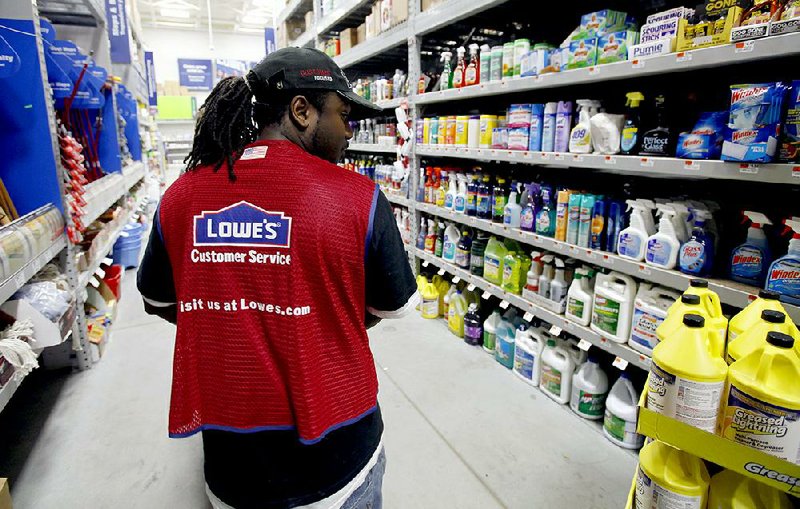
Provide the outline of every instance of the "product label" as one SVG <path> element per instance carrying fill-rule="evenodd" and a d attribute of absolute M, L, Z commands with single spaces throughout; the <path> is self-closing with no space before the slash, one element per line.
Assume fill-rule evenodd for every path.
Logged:
<path fill-rule="evenodd" d="M 605 401 L 608 394 L 596 394 L 584 391 L 573 385 L 572 390 L 572 401 L 577 404 L 573 406 L 577 412 L 584 416 L 592 418 L 599 418 L 604 415 L 605 407 Z"/>
<path fill-rule="evenodd" d="M 725 383 L 724 379 L 717 382 L 703 382 L 686 379 L 670 373 L 653 362 L 648 381 L 648 391 L 647 405 L 649 409 L 711 433 L 715 433 Z"/>
<path fill-rule="evenodd" d="M 474 273 L 483 274 L 484 260 L 484 254 L 472 254 L 471 252 L 470 259 L 470 270 Z"/>
<path fill-rule="evenodd" d="M 425 240 L 425 246 L 424 250 L 428 252 L 433 253 L 435 252 L 435 240 L 436 240 L 434 236 L 428 236 Z"/>
<path fill-rule="evenodd" d="M 455 261 L 456 265 L 462 268 L 469 268 L 470 258 L 470 252 L 460 247 L 457 247 L 456 252 Z"/>
<path fill-rule="evenodd" d="M 606 408 L 604 416 L 604 429 L 613 437 L 619 441 L 629 445 L 636 445 L 640 443 L 640 437 L 636 432 L 636 421 L 627 421 L 615 415 Z"/>
<path fill-rule="evenodd" d="M 506 367 L 510 368 L 513 366 L 514 352 L 515 346 L 514 342 L 505 341 L 499 337 L 495 342 L 496 344 L 496 360 Z"/>
<path fill-rule="evenodd" d="M 533 354 L 518 347 L 515 350 L 514 366 L 513 370 L 527 380 L 533 380 L 533 369 L 535 358 Z"/>
<path fill-rule="evenodd" d="M 567 306 L 568 314 L 575 317 L 579 318 L 583 318 L 584 316 L 585 303 L 583 301 L 576 299 L 572 297 L 568 297 Z"/>
<path fill-rule="evenodd" d="M 452 209 L 454 204 L 454 196 L 450 194 L 445 195 L 445 200 L 444 204 L 445 208 L 450 209 Z"/>
<path fill-rule="evenodd" d="M 732 385 L 729 392 L 722 425 L 722 435 L 736 442 L 772 455 L 796 464 L 800 463 L 800 409 L 789 409 L 763 401 L 747 394 L 736 386 Z"/>
<path fill-rule="evenodd" d="M 466 325 L 465 323 L 464 335 L 467 342 L 474 345 L 481 344 L 482 336 L 482 328 L 479 324 L 477 325 Z"/>
<path fill-rule="evenodd" d="M 421 310 L 422 316 L 426 318 L 437 318 L 439 315 L 439 298 L 430 300 L 426 299 L 423 299 Z"/>
<path fill-rule="evenodd" d="M 506 204 L 506 198 L 502 194 L 493 196 L 493 213 L 494 217 L 504 217 L 504 212 Z"/>
<path fill-rule="evenodd" d="M 702 270 L 705 263 L 706 256 L 704 246 L 699 241 L 691 240 L 682 247 L 679 261 L 681 268 L 693 273 L 698 273 Z M 800 277 L 800 270 L 797 275 Z"/>
<path fill-rule="evenodd" d="M 489 332 L 484 330 L 483 335 L 483 345 L 484 349 L 491 351 L 496 351 L 496 334 Z"/>
<path fill-rule="evenodd" d="M 514 269 L 512 265 L 507 263 L 503 268 L 502 283 L 504 286 L 511 283 L 513 278 L 514 273 Z"/>
<path fill-rule="evenodd" d="M 635 146 L 637 142 L 638 136 L 638 127 L 625 127 L 622 132 L 621 142 L 621 150 L 624 152 L 630 152 Z"/>
<path fill-rule="evenodd" d="M 642 151 L 649 154 L 669 156 L 668 151 L 669 139 L 666 137 L 654 137 L 652 136 L 643 138 L 642 143 Z"/>
<path fill-rule="evenodd" d="M 501 264 L 501 260 L 497 258 L 488 255 L 484 257 L 484 278 L 491 282 L 499 285 L 502 281 L 502 276 L 500 268 Z"/>
<path fill-rule="evenodd" d="M 465 212 L 466 208 L 466 200 L 464 196 L 457 196 L 455 200 L 454 207 L 455 211 L 461 213 Z"/>
<path fill-rule="evenodd" d="M 456 256 L 456 245 L 453 241 L 445 240 L 442 254 L 442 258 L 448 261 L 454 261 Z M 427 246 L 427 239 L 426 244 Z"/>
<path fill-rule="evenodd" d="M 477 210 L 479 216 L 485 216 L 489 214 L 491 209 L 490 199 L 488 195 L 478 195 Z"/>
<path fill-rule="evenodd" d="M 592 317 L 592 322 L 594 326 L 612 335 L 616 335 L 618 330 L 620 310 L 620 303 L 599 295 L 595 295 L 594 305 L 594 309 Z"/>
<path fill-rule="evenodd" d="M 618 251 L 620 255 L 640 259 L 640 254 L 642 250 L 642 241 L 638 236 L 627 233 L 622 233 L 619 238 Z"/>
<path fill-rule="evenodd" d="M 470 65 L 466 70 L 465 77 L 465 83 L 468 85 L 475 84 L 477 81 L 477 71 L 474 65 Z"/>
<path fill-rule="evenodd" d="M 634 317 L 632 323 L 631 340 L 651 350 L 659 343 L 656 333 L 657 328 L 663 323 L 666 315 L 661 316 L 650 313 L 637 306 L 634 312 Z"/>
<path fill-rule="evenodd" d="M 552 222 L 551 222 L 549 214 L 546 212 L 541 212 L 538 216 L 536 223 L 536 230 L 539 232 L 550 232 Z"/>
<path fill-rule="evenodd" d="M 769 271 L 768 278 L 767 289 L 777 292 L 781 294 L 796 298 L 800 297 L 800 263 L 790 259 L 774 263 Z"/>
<path fill-rule="evenodd" d="M 562 378 L 562 372 L 549 365 L 543 363 L 541 376 L 540 387 L 556 396 L 561 396 Z"/>
<path fill-rule="evenodd" d="M 704 501 L 702 496 L 689 496 L 677 493 L 661 486 L 649 477 L 640 466 L 638 470 L 636 486 L 635 500 L 634 509 L 700 509 L 705 507 Z"/>
<path fill-rule="evenodd" d="M 477 210 L 477 194 L 473 193 L 469 193 L 467 194 L 466 205 L 466 211 L 468 212 L 472 212 Z"/>
<path fill-rule="evenodd" d="M 529 207 L 522 210 L 520 228 L 524 230 L 531 231 L 534 229 L 534 218 L 533 209 Z"/>
<path fill-rule="evenodd" d="M 664 243 L 660 240 L 656 238 L 648 240 L 646 252 L 646 260 L 652 264 L 660 266 L 665 266 L 669 263 L 671 254 L 669 250 L 670 246 Z"/>
<path fill-rule="evenodd" d="M 763 271 L 764 265 L 763 254 L 761 250 L 753 246 L 745 245 L 734 250 L 731 262 L 731 271 L 732 275 L 737 277 L 756 280 L 759 279 Z"/>

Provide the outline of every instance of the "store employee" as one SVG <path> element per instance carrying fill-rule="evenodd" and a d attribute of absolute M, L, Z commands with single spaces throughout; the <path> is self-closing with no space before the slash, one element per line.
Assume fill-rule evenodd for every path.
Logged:
<path fill-rule="evenodd" d="M 382 444 L 383 423 L 377 401 L 378 384 L 366 329 L 382 318 L 396 318 L 414 309 L 420 297 L 388 201 L 371 180 L 336 166 L 352 136 L 350 117 L 378 114 L 381 110 L 353 93 L 344 74 L 329 57 L 314 49 L 287 48 L 270 54 L 245 76 L 222 79 L 200 110 L 187 171 L 165 192 L 137 279 L 147 310 L 177 324 L 169 432 L 176 439 L 202 432 L 207 490 L 213 506 L 224 508 L 380 508 L 385 459 Z"/>

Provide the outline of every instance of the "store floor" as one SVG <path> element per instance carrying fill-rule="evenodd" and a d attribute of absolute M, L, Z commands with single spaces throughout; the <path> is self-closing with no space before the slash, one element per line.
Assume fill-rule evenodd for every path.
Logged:
<path fill-rule="evenodd" d="M 477 348 L 467 346 L 448 333 L 442 321 L 425 321 L 415 314 L 402 320 L 384 322 L 370 333 L 380 381 L 380 400 L 386 425 L 385 438 L 388 462 L 384 485 L 385 509 L 577 508 L 622 509 L 636 464 L 635 456 L 610 444 L 592 424 L 585 422 L 519 380 Z M 27 379 L 0 418 L 0 476 L 10 476 L 15 509 L 130 508 L 206 509 L 200 439 L 169 440 L 166 434 L 173 327 L 144 313 L 134 283 L 134 272 L 127 272 L 119 321 L 104 359 L 91 370 L 82 373 L 42 372 Z"/>

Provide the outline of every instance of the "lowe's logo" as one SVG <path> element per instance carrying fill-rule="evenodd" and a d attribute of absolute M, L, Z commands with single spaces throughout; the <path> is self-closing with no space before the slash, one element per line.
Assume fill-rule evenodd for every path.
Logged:
<path fill-rule="evenodd" d="M 244 201 L 242 201 L 216 211 L 205 211 L 198 215 L 194 216 L 194 246 L 201 246 L 268 247 L 290 248 L 292 218 L 285 216 L 283 212 L 270 212 Z"/>

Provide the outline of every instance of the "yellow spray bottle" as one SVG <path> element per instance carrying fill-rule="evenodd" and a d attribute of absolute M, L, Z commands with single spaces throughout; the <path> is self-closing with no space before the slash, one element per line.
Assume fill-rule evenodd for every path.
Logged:
<path fill-rule="evenodd" d="M 689 313 L 701 315 L 705 320 L 705 325 L 712 333 L 710 347 L 713 354 L 722 358 L 724 351 L 725 330 L 727 329 L 727 319 L 713 316 L 713 309 L 710 299 L 703 299 L 695 294 L 684 293 L 668 310 L 666 318 L 656 330 L 656 335 L 660 343 L 671 337 L 683 325 L 683 317 Z"/>
<path fill-rule="evenodd" d="M 777 331 L 782 332 L 791 336 L 797 341 L 800 337 L 793 333 L 797 330 L 792 322 L 787 317 L 784 312 L 766 309 L 762 312 L 759 320 L 735 339 L 728 344 L 726 360 L 730 363 L 742 358 L 760 347 L 763 343 L 768 332 L 773 331 Z M 800 346 L 795 343 L 795 347 Z"/>
<path fill-rule="evenodd" d="M 640 463 L 637 476 L 634 508 L 651 508 L 656 500 L 658 508 L 671 508 L 676 507 L 696 509 L 706 509 L 710 478 L 703 460 L 658 441 L 653 441 L 643 447 L 639 456 Z"/>
<path fill-rule="evenodd" d="M 725 470 L 713 476 L 710 483 L 708 509 L 793 509 L 788 495 L 765 484 L 737 473 L 731 470 Z"/>
<path fill-rule="evenodd" d="M 741 444 L 800 465 L 800 359 L 794 349 L 794 338 L 781 332 L 769 331 L 761 347 L 730 365 L 724 411 L 722 418 L 722 436 Z"/>
<path fill-rule="evenodd" d="M 761 315 L 764 310 L 770 310 L 779 311 L 785 314 L 787 313 L 779 300 L 779 293 L 769 290 L 760 290 L 758 297 L 730 320 L 728 335 L 728 342 L 731 342 L 744 332 L 761 320 Z M 798 339 L 800 335 L 797 328 L 794 323 L 789 320 L 790 327 L 793 329 L 789 334 Z"/>

